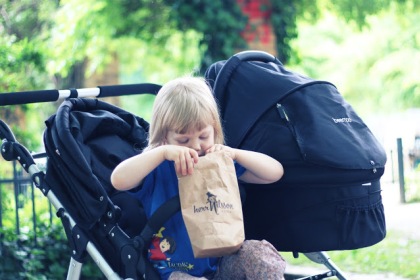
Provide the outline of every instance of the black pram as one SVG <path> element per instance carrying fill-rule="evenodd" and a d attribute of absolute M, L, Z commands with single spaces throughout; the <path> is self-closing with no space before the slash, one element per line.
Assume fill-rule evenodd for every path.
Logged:
<path fill-rule="evenodd" d="M 372 245 L 382 240 L 386 234 L 384 212 L 381 196 L 380 178 L 383 174 L 387 156 L 381 145 L 361 119 L 344 99 L 332 83 L 313 79 L 288 70 L 273 56 L 265 52 L 247 51 L 235 55 L 228 60 L 214 63 L 206 72 L 206 77 L 213 88 L 215 96 L 220 105 L 227 144 L 233 147 L 261 152 L 274 157 L 284 165 L 285 175 L 280 181 L 271 185 L 242 185 L 246 194 L 244 209 L 246 235 L 248 239 L 267 239 L 282 251 L 315 252 L 313 251 L 355 249 Z"/>
<path fill-rule="evenodd" d="M 67 279 L 79 279 L 82 266 L 88 253 L 108 279 L 161 279 L 146 258 L 148 245 L 152 237 L 161 227 L 165 221 L 180 209 L 179 199 L 172 199 L 160 207 L 148 221 L 142 207 L 137 200 L 125 192 L 115 191 L 110 182 L 111 172 L 119 162 L 140 152 L 147 143 L 148 123 L 141 118 L 103 101 L 89 98 L 69 98 L 62 103 L 57 112 L 46 121 L 47 128 L 44 133 L 44 141 L 47 159 L 47 169 L 45 173 L 38 168 L 32 156 L 24 146 L 17 142 L 12 132 L 4 122 L 0 120 L 0 136 L 3 141 L 2 148 L 2 156 L 7 160 L 18 160 L 24 168 L 32 177 L 34 183 L 57 209 L 57 216 L 61 219 L 70 245 L 71 259 Z M 142 93 L 156 94 L 161 86 L 152 84 L 140 84 L 138 85 L 101 87 L 103 96 Z M 2 104 L 18 104 L 25 103 L 25 96 L 30 96 L 28 102 L 35 102 L 33 93 L 43 101 L 54 101 L 61 92 L 38 92 L 6 93 L 2 95 Z"/>

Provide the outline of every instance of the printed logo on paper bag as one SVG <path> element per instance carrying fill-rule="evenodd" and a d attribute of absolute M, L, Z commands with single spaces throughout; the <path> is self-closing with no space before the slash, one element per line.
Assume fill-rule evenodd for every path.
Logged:
<path fill-rule="evenodd" d="M 207 192 L 207 200 L 206 204 L 202 206 L 194 205 L 193 206 L 194 213 L 199 213 L 209 211 L 209 212 L 213 212 L 218 215 L 219 214 L 219 210 L 233 210 L 234 208 L 233 204 L 227 202 L 223 202 L 219 199 L 216 198 L 218 197 L 210 192 Z"/>

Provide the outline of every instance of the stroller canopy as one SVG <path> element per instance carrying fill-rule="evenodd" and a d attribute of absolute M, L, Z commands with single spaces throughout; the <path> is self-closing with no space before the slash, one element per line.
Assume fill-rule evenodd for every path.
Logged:
<path fill-rule="evenodd" d="M 249 130 L 257 121 L 261 115 L 277 102 L 303 86 L 318 82 L 312 79 L 289 71 L 283 67 L 280 67 L 281 63 L 277 60 L 272 62 L 250 61 L 245 62 L 233 55 L 230 60 L 216 62 L 206 71 L 206 77 L 210 84 L 213 88 L 215 96 L 219 103 L 221 110 L 221 116 L 224 121 L 225 134 L 229 145 L 233 147 L 239 147 L 246 134 Z"/>
<path fill-rule="evenodd" d="M 106 211 L 110 201 L 108 197 L 117 191 L 111 185 L 110 176 L 115 166 L 123 160 L 140 152 L 147 143 L 147 134 L 149 126 L 147 122 L 141 118 L 133 115 L 115 106 L 96 99 L 70 99 L 62 103 L 56 114 L 50 117 L 46 122 L 47 128 L 43 135 L 47 154 L 49 158 L 45 180 L 78 224 L 89 229 Z"/>

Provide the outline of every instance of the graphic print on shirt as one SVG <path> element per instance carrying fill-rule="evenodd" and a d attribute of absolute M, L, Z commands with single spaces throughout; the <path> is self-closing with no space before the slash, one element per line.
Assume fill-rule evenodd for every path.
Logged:
<path fill-rule="evenodd" d="M 166 228 L 162 227 L 157 234 L 153 236 L 152 241 L 152 246 L 149 250 L 150 255 L 150 259 L 153 263 L 156 268 L 161 269 L 167 267 L 170 260 L 169 254 L 173 254 L 176 249 L 176 243 L 174 239 L 168 235 L 164 237 L 162 233 Z"/>
<path fill-rule="evenodd" d="M 149 250 L 149 258 L 153 265 L 157 269 L 172 269 L 187 272 L 194 269 L 194 264 L 184 261 L 173 261 L 172 257 L 176 250 L 177 246 L 175 239 L 169 236 L 164 236 L 163 232 L 166 227 L 162 227 L 157 234 L 154 235 L 151 242 L 151 246 Z"/>

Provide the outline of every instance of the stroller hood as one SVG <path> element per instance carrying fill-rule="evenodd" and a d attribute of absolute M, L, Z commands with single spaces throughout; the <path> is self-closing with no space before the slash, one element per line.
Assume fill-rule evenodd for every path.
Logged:
<path fill-rule="evenodd" d="M 230 60 L 215 63 L 206 71 L 206 78 L 213 88 L 214 94 L 219 104 L 227 145 L 236 148 L 244 148 L 243 144 L 252 129 L 259 126 L 263 127 L 268 124 L 261 124 L 260 120 L 269 110 L 277 106 L 277 110 L 287 122 L 294 135 L 295 140 L 305 161 L 318 165 L 325 165 L 336 168 L 353 169 L 370 169 L 374 167 L 384 168 L 386 160 L 385 152 L 380 144 L 365 124 L 348 103 L 344 99 L 335 86 L 329 82 L 313 79 L 288 70 L 280 62 L 242 61 L 234 56 Z M 279 150 L 279 142 L 270 139 L 271 149 Z M 272 135 L 280 135 L 280 131 L 272 131 Z M 272 155 L 274 151 L 265 151 Z"/>
<path fill-rule="evenodd" d="M 277 64 L 273 62 L 266 63 L 257 61 L 251 61 L 243 62 L 239 59 L 232 61 L 236 58 L 232 56 L 227 76 L 220 72 L 226 61 L 220 61 L 213 64 L 207 71 L 205 75 L 207 80 L 213 88 L 215 96 L 221 109 L 221 117 L 224 122 L 225 134 L 228 144 L 233 147 L 239 147 L 241 142 L 249 130 L 257 121 L 261 115 L 277 102 L 302 86 L 316 81 L 312 79 L 289 71 L 283 67 L 279 67 L 280 63 Z M 273 93 L 273 89 L 276 89 L 276 93 Z"/>
<path fill-rule="evenodd" d="M 115 192 L 110 182 L 110 175 L 117 164 L 123 160 L 140 152 L 147 143 L 147 134 L 149 125 L 146 121 L 110 104 L 94 99 L 69 99 L 62 103 L 57 112 L 46 121 L 47 128 L 43 135 L 47 154 L 49 158 L 45 180 L 77 223 L 85 228 L 90 228 L 105 213 L 110 202 L 108 197 Z"/>

